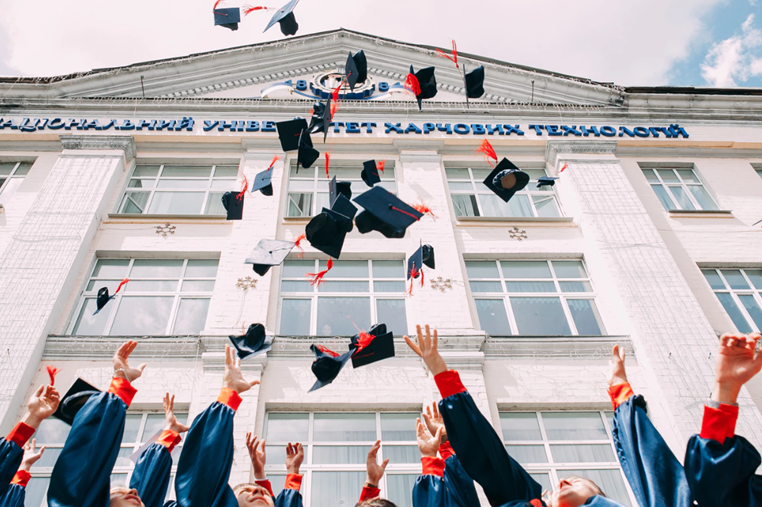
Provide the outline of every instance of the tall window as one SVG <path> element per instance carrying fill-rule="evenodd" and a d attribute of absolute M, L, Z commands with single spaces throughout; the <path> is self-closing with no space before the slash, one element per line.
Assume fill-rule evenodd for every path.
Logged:
<path fill-rule="evenodd" d="M 98 259 L 85 289 L 72 330 L 74 335 L 103 335 L 126 336 L 157 335 L 198 335 L 205 327 L 209 304 L 214 288 L 218 265 L 218 259 Z M 107 287 L 112 296 L 124 277 L 130 280 L 114 298 L 96 316 L 96 297 L 100 287 Z"/>
<path fill-rule="evenodd" d="M 718 207 L 702 183 L 695 171 L 691 169 L 663 168 L 656 169 L 646 168 L 643 172 L 666 211 L 675 210 L 717 210 Z"/>
<path fill-rule="evenodd" d="M 379 462 L 388 458 L 390 462 L 379 487 L 382 495 L 400 507 L 412 507 L 411 491 L 421 471 L 420 454 L 416 443 L 415 422 L 418 413 L 279 413 L 269 412 L 267 416 L 266 428 L 267 452 L 266 472 L 276 494 L 283 488 L 286 474 L 285 459 L 285 447 L 288 442 L 301 442 L 305 449 L 305 459 L 300 471 L 306 476 L 302 491 L 308 507 L 331 507 L 339 505 L 355 505 L 360 495 L 366 476 L 366 465 L 367 453 L 376 440 L 380 439 L 382 444 L 378 456 Z"/>
<path fill-rule="evenodd" d="M 403 260 L 356 260 L 334 261 L 333 268 L 324 276 L 325 283 L 312 287 L 305 277 L 306 273 L 316 273 L 326 269 L 326 261 L 310 260 L 285 260 L 283 269 L 281 285 L 281 296 L 280 335 L 291 335 L 353 336 L 358 332 L 356 328 L 367 330 L 375 323 L 385 323 L 388 330 L 397 335 L 408 334 L 405 306 L 405 269 Z"/>
<path fill-rule="evenodd" d="M 762 177 L 762 168 L 755 168 L 755 170 L 760 177 Z"/>
<path fill-rule="evenodd" d="M 566 412 L 543 411 L 539 412 L 504 412 L 500 414 L 501 424 L 506 449 L 511 456 L 518 461 L 543 488 L 550 491 L 555 488 L 561 479 L 571 476 L 581 476 L 593 481 L 602 489 L 607 496 L 627 506 L 633 505 L 625 485 L 625 481 L 617 459 L 611 433 L 613 413 L 600 411 Z"/>
<path fill-rule="evenodd" d="M 0 204 L 4 204 L 8 202 L 17 189 L 23 181 L 23 179 L 28 173 L 32 166 L 32 162 L 0 162 Z"/>
<path fill-rule="evenodd" d="M 530 182 L 525 188 L 518 192 L 506 203 L 492 192 L 483 182 L 492 170 L 488 169 L 455 168 L 447 168 L 446 172 L 448 184 L 456 216 L 461 217 L 560 217 L 560 212 L 553 187 L 537 187 L 537 179 L 546 175 L 545 169 L 521 169 L 530 176 Z"/>
<path fill-rule="evenodd" d="M 227 214 L 221 202 L 222 195 L 227 191 L 237 190 L 236 181 L 239 166 L 223 165 L 190 166 L 186 165 L 158 165 L 138 164 L 134 170 L 118 209 L 118 213 L 153 214 L 222 215 Z"/>
<path fill-rule="evenodd" d="M 703 273 L 721 303 L 739 331 L 743 333 L 758 332 L 762 329 L 762 269 L 704 269 Z"/>
<path fill-rule="evenodd" d="M 322 207 L 329 208 L 329 191 L 328 184 L 330 179 L 325 176 L 324 164 L 322 161 L 309 169 L 300 168 L 298 174 L 295 165 L 291 165 L 288 187 L 288 207 L 286 213 L 286 217 L 310 217 L 320 213 Z M 348 181 L 352 183 L 353 196 L 359 195 L 369 188 L 361 179 L 362 163 L 355 167 L 329 167 L 330 177 L 336 176 L 338 181 Z M 387 161 L 385 170 L 379 173 L 381 181 L 378 185 L 393 193 L 397 193 L 394 167 L 391 161 Z"/>
<path fill-rule="evenodd" d="M 466 266 L 471 288 L 482 330 L 493 335 L 602 335 L 604 328 L 595 303 L 592 285 L 582 260 L 566 261 L 467 261 Z"/>
<path fill-rule="evenodd" d="M 41 459 L 31 468 L 32 477 L 26 489 L 25 507 L 41 507 L 46 495 L 52 470 L 62 450 L 71 427 L 55 417 L 43 421 L 33 437 L 37 440 L 38 450 L 43 444 L 47 447 Z M 130 412 L 126 416 L 125 427 L 119 454 L 111 475 L 111 486 L 127 486 L 135 464 L 130 459 L 132 454 L 138 451 L 142 445 L 162 430 L 165 425 L 164 413 L 151 412 Z M 167 499 L 174 498 L 174 479 L 178 457 L 182 448 L 181 443 L 172 453 L 173 462 L 170 485 L 167 494 Z M 180 423 L 186 423 L 188 414 L 183 412 L 175 412 Z"/>

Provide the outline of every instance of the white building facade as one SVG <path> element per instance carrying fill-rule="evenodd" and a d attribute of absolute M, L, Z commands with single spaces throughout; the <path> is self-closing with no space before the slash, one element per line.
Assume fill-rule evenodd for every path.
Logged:
<path fill-rule="evenodd" d="M 381 494 L 406 507 L 420 467 L 413 422 L 424 406 L 439 400 L 433 378 L 401 338 L 421 323 L 438 328 L 443 353 L 519 461 L 547 488 L 568 474 L 588 476 L 623 503 L 633 505 L 611 443 L 611 412 L 603 373 L 613 344 L 626 346 L 632 386 L 647 397 L 651 417 L 680 460 L 689 437 L 699 431 L 703 404 L 710 394 L 718 333 L 762 330 L 762 230 L 753 224 L 762 218 L 762 91 L 620 87 L 462 54 L 461 63 L 486 66 L 486 96 L 467 105 L 457 68 L 431 49 L 340 29 L 281 41 L 57 78 L 0 78 L 0 431 L 7 432 L 22 415 L 29 394 L 48 379 L 47 364 L 61 368 L 56 385 L 65 390 L 78 376 L 102 388 L 111 376 L 110 356 L 126 338 L 139 340 L 134 361 L 149 363 L 130 411 L 114 482 L 127 482 L 132 466 L 128 457 L 162 425 L 161 396 L 168 390 L 191 419 L 217 398 L 228 337 L 259 321 L 275 339 L 270 353 L 243 361 L 245 373 L 262 384 L 246 394 L 236 419 L 236 450 L 231 485 L 253 478 L 243 435 L 249 430 L 268 439 L 268 475 L 276 486 L 285 479 L 285 443 L 300 440 L 307 447 L 303 492 L 307 507 L 354 504 L 363 486 L 366 450 L 380 437 L 383 457 L 390 459 Z M 350 99 L 342 100 L 326 142 L 314 134 L 315 148 L 331 155 L 329 174 L 351 182 L 354 197 L 367 188 L 359 176 L 364 160 L 386 160 L 381 184 L 408 203 L 424 203 L 433 210 L 398 240 L 352 231 L 324 284 L 313 288 L 304 276 L 323 269 L 328 258 L 307 244 L 261 278 L 243 261 L 261 238 L 295 240 L 329 199 L 324 155 L 311 168 L 295 170 L 295 152 L 283 153 L 273 123 L 308 115 L 316 96 L 328 94 L 349 53 L 363 49 L 369 60 L 369 81 Z M 359 369 L 345 368 L 333 384 L 312 393 L 311 343 L 344 352 L 352 334 L 384 321 L 397 335 L 395 358 Z M 491 168 L 476 150 L 484 138 L 534 180 L 506 206 L 480 184 Z M 42 506 L 48 477 L 68 430 L 53 419 L 38 430 L 37 440 L 49 447 L 34 469 L 26 506 Z M 243 221 L 227 221 L 219 198 L 269 166 L 274 157 L 273 196 L 246 194 Z M 417 69 L 436 64 L 439 94 L 419 107 L 401 88 L 410 63 Z M 754 380 L 742 394 L 738 432 L 760 445 L 762 387 Z M 434 246 L 437 264 L 408 296 L 404 262 L 423 243 Z M 97 289 L 107 285 L 112 293 L 124 277 L 131 282 L 93 318 Z M 560 176 L 554 187 L 536 188 L 538 176 Z"/>

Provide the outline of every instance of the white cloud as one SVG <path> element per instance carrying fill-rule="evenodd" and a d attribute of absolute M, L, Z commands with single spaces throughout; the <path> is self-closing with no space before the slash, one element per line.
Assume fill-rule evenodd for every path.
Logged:
<path fill-rule="evenodd" d="M 692 42 L 704 32 L 700 18 L 723 0 L 652 0 L 628 1 L 592 0 L 482 0 L 473 3 L 460 0 L 386 0 L 374 3 L 368 0 L 302 0 L 296 10 L 301 35 L 342 27 L 407 42 L 446 46 L 453 37 L 462 51 L 516 63 L 623 85 L 646 85 L 665 84 L 672 64 L 688 56 Z M 270 15 L 261 12 L 250 15 L 235 33 L 212 25 L 212 0 L 132 0 L 125 2 L 105 2 L 101 0 L 39 0 L 35 2 L 0 0 L 0 37 L 8 42 L 0 45 L 0 59 L 21 75 L 46 76 L 159 59 L 283 38 L 276 27 L 266 34 L 261 33 Z M 279 5 L 287 0 L 257 0 L 257 5 Z M 241 5 L 245 0 L 225 0 L 227 5 Z"/>
<path fill-rule="evenodd" d="M 701 66 L 702 76 L 710 86 L 721 87 L 732 87 L 737 86 L 738 82 L 744 82 L 753 76 L 762 75 L 762 31 L 754 26 L 755 15 L 752 14 L 742 23 L 740 33 L 713 45 L 707 54 Z"/>

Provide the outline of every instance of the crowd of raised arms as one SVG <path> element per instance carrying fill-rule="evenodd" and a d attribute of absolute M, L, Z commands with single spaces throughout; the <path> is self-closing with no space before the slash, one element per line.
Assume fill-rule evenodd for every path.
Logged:
<path fill-rule="evenodd" d="M 195 418 L 190 428 L 179 423 L 173 412 L 174 396 L 164 395 L 165 430 L 138 458 L 129 486 L 110 488 L 110 476 L 119 452 L 128 407 L 137 391 L 133 386 L 146 366 L 130 367 L 129 356 L 139 343 L 131 341 L 124 343 L 113 356 L 114 376 L 108 391 L 89 395 L 74 419 L 71 430 L 50 478 L 47 500 L 50 507 L 125 507 L 130 505 L 150 507 L 298 507 L 302 506 L 300 467 L 304 458 L 302 443 L 288 443 L 286 465 L 288 472 L 284 488 L 276 497 L 264 472 L 266 460 L 265 441 L 247 432 L 246 442 L 254 472 L 254 482 L 228 486 L 234 451 L 233 420 L 243 394 L 260 382 L 245 380 L 234 350 L 227 346 L 224 376 L 219 398 Z M 608 372 L 609 393 L 614 409 L 613 438 L 622 468 L 637 502 L 644 507 L 680 507 L 684 506 L 739 507 L 762 505 L 762 477 L 754 474 L 761 462 L 759 453 L 744 437 L 734 435 L 738 411 L 737 398 L 743 385 L 762 369 L 762 353 L 755 353 L 760 336 L 756 335 L 723 335 L 720 340 L 715 383 L 710 400 L 706 403 L 701 432 L 690 439 L 683 464 L 674 456 L 646 415 L 644 398 L 634 393 L 626 377 L 624 350 L 614 346 Z M 417 325 L 417 339 L 404 339 L 424 361 L 434 378 L 443 400 L 426 409 L 416 423 L 417 444 L 421 453 L 422 473 L 411 492 L 414 507 L 477 507 L 480 502 L 473 482 L 479 483 L 492 507 L 540 507 L 619 506 L 593 482 L 581 476 L 562 479 L 553 492 L 546 492 L 508 453 L 500 437 L 474 403 L 456 371 L 449 370 L 438 350 L 438 335 Z M 32 464 L 42 457 L 44 447 L 38 451 L 32 436 L 41 422 L 55 413 L 61 398 L 52 385 L 40 386 L 29 400 L 27 414 L 0 443 L 0 507 L 22 507 Z M 375 442 L 367 456 L 367 481 L 358 495 L 360 507 L 394 507 L 394 503 L 380 498 L 378 485 L 390 460 L 376 461 L 381 442 Z M 171 451 L 188 432 L 179 460 L 175 484 L 176 501 L 165 501 L 172 465 Z"/>

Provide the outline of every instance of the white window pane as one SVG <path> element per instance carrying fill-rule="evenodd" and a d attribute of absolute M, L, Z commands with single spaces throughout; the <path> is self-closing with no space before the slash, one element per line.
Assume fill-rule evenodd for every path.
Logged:
<path fill-rule="evenodd" d="M 317 324 L 316 334 L 323 336 L 354 336 L 357 332 L 355 325 L 361 329 L 367 329 L 371 326 L 370 317 L 370 298 L 354 298 L 320 297 L 318 301 Z"/>
<path fill-rule="evenodd" d="M 533 213 L 531 205 L 529 201 L 529 196 L 521 194 L 516 194 L 507 203 L 503 203 L 503 205 L 507 204 L 508 210 L 503 209 L 501 216 L 524 217 L 532 217 Z"/>
<path fill-rule="evenodd" d="M 592 287 L 590 282 L 584 281 L 575 281 L 571 282 L 567 281 L 560 281 L 559 284 L 562 292 L 567 293 L 588 292 L 592 292 Z"/>
<path fill-rule="evenodd" d="M 63 444 L 68 436 L 68 435 L 72 427 L 57 418 L 49 418 L 42 421 L 35 433 L 34 437 L 37 441 L 38 445 L 49 444 Z"/>
<path fill-rule="evenodd" d="M 216 190 L 231 191 L 236 191 L 238 190 L 236 182 L 237 181 L 234 177 L 230 179 L 218 179 L 212 180 L 211 188 Z"/>
<path fill-rule="evenodd" d="M 535 181 L 542 177 L 546 176 L 546 173 L 544 169 L 522 169 L 522 171 L 526 173 L 530 177 L 530 181 Z"/>
<path fill-rule="evenodd" d="M 301 292 L 310 293 L 314 292 L 314 288 L 310 281 L 299 281 L 285 280 L 281 282 L 281 291 L 285 293 L 290 292 Z"/>
<path fill-rule="evenodd" d="M 726 288 L 724 283 L 719 275 L 715 270 L 702 270 L 702 274 L 703 273 L 707 281 L 710 285 L 712 289 L 724 289 Z"/>
<path fill-rule="evenodd" d="M 94 292 L 104 287 L 108 288 L 109 294 L 113 295 L 118 287 L 122 280 L 112 280 L 96 279 L 92 279 L 87 283 L 86 291 L 92 291 Z"/>
<path fill-rule="evenodd" d="M 548 461 L 544 445 L 506 445 L 505 447 L 508 454 L 521 464 L 524 465 L 536 463 L 548 463 Z"/>
<path fill-rule="evenodd" d="M 145 425 L 141 436 L 139 442 L 143 443 L 147 441 L 155 435 L 163 430 L 166 425 L 166 422 L 164 414 L 147 414 Z M 181 414 L 177 414 L 179 421 L 181 418 Z"/>
<path fill-rule="evenodd" d="M 477 206 L 475 195 L 459 194 L 452 194 L 451 196 L 455 213 L 457 217 L 471 217 L 480 216 Z"/>
<path fill-rule="evenodd" d="M 128 487 L 127 476 L 128 474 L 124 473 L 118 474 L 112 473 L 110 477 L 110 488 L 121 487 L 125 488 Z"/>
<path fill-rule="evenodd" d="M 648 181 L 651 182 L 658 182 L 658 178 L 655 174 L 653 169 L 642 169 L 643 173 Z"/>
<path fill-rule="evenodd" d="M 93 315 L 97 308 L 95 298 L 89 298 L 84 301 L 72 333 L 76 335 L 88 335 L 97 336 L 104 335 L 105 329 L 110 313 L 114 307 L 114 301 L 112 301 L 96 315 Z"/>
<path fill-rule="evenodd" d="M 416 464 L 420 463 L 421 455 L 417 445 L 405 446 L 387 446 L 385 445 L 383 449 L 383 455 L 384 459 L 389 459 L 391 464 Z"/>
<path fill-rule="evenodd" d="M 266 448 L 267 466 L 275 466 L 280 467 L 285 466 L 287 455 L 286 451 L 287 445 L 271 445 L 267 444 Z M 307 463 L 310 458 L 310 450 L 309 446 L 303 443 L 305 457 L 303 462 Z M 289 441 L 293 442 L 297 442 L 292 435 Z M 304 442 L 306 442 L 306 437 L 305 435 Z M 268 479 L 270 475 L 268 472 Z"/>
<path fill-rule="evenodd" d="M 208 299 L 195 298 L 193 299 L 181 299 L 178 310 L 173 333 L 179 335 L 198 335 L 205 328 L 210 300 Z"/>
<path fill-rule="evenodd" d="M 294 193 L 303 192 L 312 192 L 316 190 L 316 185 L 314 180 L 294 180 L 289 181 L 289 191 Z"/>
<path fill-rule="evenodd" d="M 489 293 L 502 292 L 502 284 L 498 281 L 494 282 L 478 281 L 471 281 L 470 286 L 472 292 L 479 293 Z"/>
<path fill-rule="evenodd" d="M 408 326 L 406 316 L 406 308 L 404 299 L 395 300 L 389 299 L 380 299 L 376 301 L 377 309 L 377 323 L 386 323 L 387 330 L 398 336 L 408 334 Z"/>
<path fill-rule="evenodd" d="M 114 465 L 116 467 L 130 467 L 132 464 L 130 457 L 135 451 L 134 447 L 123 447 L 119 449 L 116 461 Z"/>
<path fill-rule="evenodd" d="M 745 273 L 752 283 L 756 289 L 762 289 L 762 270 L 756 269 L 745 269 Z"/>
<path fill-rule="evenodd" d="M 565 336 L 571 334 L 570 329 L 559 298 L 531 298 L 511 297 L 510 300 L 519 335 L 543 335 L 548 336 L 561 335 Z"/>
<path fill-rule="evenodd" d="M 49 485 L 50 477 L 32 477 L 29 481 L 26 487 L 24 503 L 25 507 L 40 507 L 43 505 L 43 501 Z"/>
<path fill-rule="evenodd" d="M 594 462 L 598 463 L 611 462 L 616 462 L 616 458 L 610 444 L 596 445 L 589 445 L 577 444 L 575 445 L 551 445 L 551 452 L 555 463 L 589 463 Z"/>
<path fill-rule="evenodd" d="M 542 416 L 547 436 L 549 440 L 609 440 L 600 414 L 596 412 L 544 412 Z"/>
<path fill-rule="evenodd" d="M 488 176 L 492 171 L 492 169 L 472 169 L 473 178 L 481 187 L 486 189 L 487 187 L 483 185 L 483 182 Z"/>
<path fill-rule="evenodd" d="M 361 292 L 365 293 L 369 292 L 369 282 L 357 281 L 328 281 L 319 285 L 318 290 L 320 292 Z"/>
<path fill-rule="evenodd" d="M 304 336 L 309 335 L 311 307 L 311 300 L 289 299 L 282 299 L 281 312 L 280 335 L 291 335 Z"/>
<path fill-rule="evenodd" d="M 739 295 L 739 299 L 756 325 L 758 329 L 762 329 L 762 310 L 753 295 Z"/>
<path fill-rule="evenodd" d="M 468 169 L 462 168 L 446 168 L 445 170 L 447 179 L 470 179 L 470 177 Z"/>
<path fill-rule="evenodd" d="M 143 292 L 173 292 L 177 291 L 178 285 L 178 280 L 132 280 L 124 286 L 123 290 L 128 293 Z M 110 288 L 110 293 L 114 293 Z"/>
<path fill-rule="evenodd" d="M 510 203 L 506 203 L 495 194 L 490 193 L 490 194 L 479 194 L 479 200 L 483 214 L 483 216 L 492 217 L 504 217 L 517 216 L 511 209 Z M 514 196 L 515 198 L 520 196 Z"/>
<path fill-rule="evenodd" d="M 146 205 L 148 201 L 150 194 L 149 192 L 126 192 L 119 209 L 119 213 L 133 213 L 137 214 L 144 213 L 146 209 Z"/>
<path fill-rule="evenodd" d="M 129 264 L 129 260 L 125 259 L 99 259 L 95 266 L 92 276 L 96 278 L 108 278 L 123 279 L 127 273 L 127 268 Z"/>
<path fill-rule="evenodd" d="M 211 166 L 207 167 L 191 166 L 174 166 L 165 165 L 161 177 L 182 177 L 205 178 L 209 178 L 211 175 Z"/>
<path fill-rule="evenodd" d="M 584 268 L 582 261 L 552 261 L 553 267 L 558 278 L 587 278 L 587 274 Z"/>
<path fill-rule="evenodd" d="M 339 260 L 333 262 L 333 268 L 326 274 L 325 278 L 369 278 L 369 270 L 367 261 L 337 261 Z M 320 261 L 320 270 L 327 269 L 327 261 Z"/>
<path fill-rule="evenodd" d="M 308 438 L 308 432 L 309 416 L 305 413 L 269 413 L 268 420 L 266 439 L 271 442 L 306 442 Z"/>
<path fill-rule="evenodd" d="M 405 268 L 402 261 L 384 261 L 382 260 L 378 261 L 374 260 L 372 263 L 373 267 L 373 277 L 377 279 L 400 278 L 405 278 Z"/>
<path fill-rule="evenodd" d="M 449 189 L 453 192 L 473 192 L 473 184 L 469 181 L 449 181 L 448 183 Z M 457 193 L 453 195 L 458 195 Z"/>
<path fill-rule="evenodd" d="M 742 274 L 740 270 L 721 270 L 722 274 L 725 278 L 727 282 L 732 289 L 749 289 L 749 286 Z"/>
<path fill-rule="evenodd" d="M 500 299 L 489 300 L 477 299 L 475 302 L 481 330 L 485 331 L 487 334 L 495 336 L 506 336 L 512 334 L 506 312 L 504 300 Z"/>
<path fill-rule="evenodd" d="M 371 446 L 316 446 L 313 447 L 313 453 L 312 464 L 366 464 L 367 456 Z"/>
<path fill-rule="evenodd" d="M 665 210 L 669 211 L 676 208 L 676 206 L 673 201 L 671 197 L 665 188 L 661 185 L 657 185 L 653 184 L 652 187 L 658 198 Z"/>
<path fill-rule="evenodd" d="M 519 412 L 514 413 L 501 413 L 500 418 L 503 436 L 504 440 L 513 441 L 542 440 L 538 419 L 536 414 L 532 412 L 525 413 Z"/>
<path fill-rule="evenodd" d="M 317 214 L 321 212 L 323 208 L 330 208 L 330 194 L 327 192 L 318 192 L 316 195 L 316 202 L 314 214 Z"/>
<path fill-rule="evenodd" d="M 205 192 L 154 192 L 152 200 L 148 212 L 152 214 L 200 214 L 202 205 L 205 196 Z"/>
<path fill-rule="evenodd" d="M 600 316 L 598 313 L 594 300 L 576 299 L 569 299 L 567 302 L 578 332 L 581 335 L 585 335 L 598 336 L 602 335 L 602 328 Z"/>
<path fill-rule="evenodd" d="M 501 265 L 504 277 L 512 279 L 541 278 L 552 278 L 549 266 L 546 261 L 502 261 Z"/>
<path fill-rule="evenodd" d="M 733 299 L 732 295 L 728 293 L 715 293 L 738 330 L 740 332 L 745 333 L 749 333 L 753 330 L 741 312 Z"/>
<path fill-rule="evenodd" d="M 686 170 L 677 170 L 680 177 L 684 182 L 689 183 L 700 183 L 700 181 L 692 169 L 688 169 Z"/>
<path fill-rule="evenodd" d="M 156 188 L 165 189 L 203 189 L 209 187 L 209 180 L 191 179 L 160 179 Z"/>
<path fill-rule="evenodd" d="M 311 505 L 314 507 L 327 507 L 337 505 L 341 506 L 343 505 L 350 506 L 356 503 L 365 480 L 365 471 L 361 472 L 312 472 L 312 480 Z"/>
<path fill-rule="evenodd" d="M 387 474 L 387 491 L 386 495 L 388 500 L 392 502 L 398 507 L 414 507 L 411 493 L 418 477 L 417 474 Z"/>
<path fill-rule="evenodd" d="M 693 210 L 696 208 L 690 200 L 683 187 L 677 186 L 668 186 L 671 193 L 678 205 L 680 210 Z"/>
<path fill-rule="evenodd" d="M 717 210 L 718 208 L 716 204 L 709 194 L 707 190 L 703 186 L 699 185 L 690 185 L 686 188 L 688 188 L 694 198 L 698 203 L 701 209 L 706 210 Z"/>
<path fill-rule="evenodd" d="M 15 168 L 17 163 L 15 162 L 0 162 L 0 176 L 7 176 L 11 174 Z"/>
<path fill-rule="evenodd" d="M 349 441 L 376 441 L 376 424 L 375 414 L 370 413 L 366 414 L 356 413 L 315 413 L 314 420 L 313 437 L 314 441 L 330 442 Z"/>
<path fill-rule="evenodd" d="M 131 179 L 128 184 L 128 188 L 147 188 L 149 189 L 155 187 L 156 180 L 152 179 Z M 148 193 L 145 194 L 148 195 Z"/>
<path fill-rule="evenodd" d="M 289 193 L 288 215 L 290 217 L 307 217 L 312 215 L 312 194 L 302 193 Z"/>
<path fill-rule="evenodd" d="M 54 466 L 63 449 L 62 447 L 58 448 L 47 448 L 40 459 L 33 465 L 33 469 L 46 468 Z"/>
<path fill-rule="evenodd" d="M 557 292 L 555 283 L 551 281 L 547 282 L 534 281 L 518 282 L 506 281 L 506 288 L 507 292 L 512 293 L 516 292 L 521 293 L 546 293 L 550 292 L 553 293 Z"/>
<path fill-rule="evenodd" d="M 662 180 L 666 182 L 679 182 L 679 180 L 672 169 L 658 169 L 657 171 Z"/>
<path fill-rule="evenodd" d="M 586 478 L 592 481 L 601 488 L 602 491 L 610 498 L 626 506 L 631 507 L 632 505 L 623 480 L 621 472 L 617 469 L 613 470 L 559 470 L 558 473 L 560 479 L 572 476 L 577 476 Z"/>
<path fill-rule="evenodd" d="M 380 414 L 381 420 L 382 442 L 404 441 L 416 441 L 416 418 L 420 416 L 416 413 L 384 413 Z"/>
<path fill-rule="evenodd" d="M 142 414 L 127 414 L 125 421 L 125 426 L 122 439 L 122 443 L 128 444 L 129 443 L 134 443 L 137 441 L 139 429 L 142 422 L 143 416 Z"/>
<path fill-rule="evenodd" d="M 550 491 L 553 489 L 551 485 L 550 476 L 548 473 L 533 473 L 535 472 L 529 474 L 533 479 L 541 485 L 543 491 Z"/>
<path fill-rule="evenodd" d="M 405 282 L 400 280 L 401 281 L 374 281 L 374 292 L 390 292 L 394 293 L 405 292 L 406 289 Z"/>
<path fill-rule="evenodd" d="M 226 215 L 227 211 L 221 201 L 222 197 L 224 193 L 220 192 L 211 192 L 208 196 L 207 202 L 205 207 L 204 214 L 209 215 Z"/>
<path fill-rule="evenodd" d="M 283 267 L 283 278 L 294 278 L 303 279 L 309 273 L 315 271 L 315 262 L 310 260 L 285 260 Z"/>
<path fill-rule="evenodd" d="M 188 261 L 186 269 L 185 276 L 189 278 L 216 278 L 219 261 L 215 259 L 192 259 Z"/>
<path fill-rule="evenodd" d="M 155 335 L 165 335 L 174 297 L 159 297 L 137 296 L 135 297 L 122 297 L 119 306 L 113 325 L 110 331 L 110 336 Z"/>
<path fill-rule="evenodd" d="M 138 259 L 134 261 L 132 269 L 130 273 L 130 278 L 180 278 L 184 261 L 180 259 Z"/>
<path fill-rule="evenodd" d="M 160 167 L 159 165 L 137 165 L 133 173 L 133 177 L 153 177 L 157 176 L 159 171 Z"/>
<path fill-rule="evenodd" d="M 496 263 L 492 261 L 466 261 L 467 275 L 468 273 L 469 278 L 478 279 L 485 278 L 489 279 L 491 278 L 496 279 L 500 278 Z"/>
<path fill-rule="evenodd" d="M 560 212 L 554 196 L 532 196 L 538 217 L 560 217 Z"/>
<path fill-rule="evenodd" d="M 214 178 L 229 177 L 236 177 L 239 170 L 238 166 L 216 166 L 214 174 Z"/>

